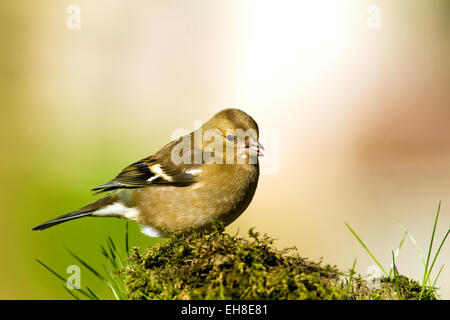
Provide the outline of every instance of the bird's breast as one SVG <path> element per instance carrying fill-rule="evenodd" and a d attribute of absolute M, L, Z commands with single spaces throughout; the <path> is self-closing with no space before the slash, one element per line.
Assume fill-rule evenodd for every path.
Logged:
<path fill-rule="evenodd" d="M 207 226 L 214 220 L 219 220 L 227 224 L 235 220 L 249 205 L 256 189 L 259 175 L 259 169 L 257 165 L 218 165 L 204 165 L 197 173 L 197 182 L 185 187 L 167 186 L 152 186 L 135 190 L 133 197 L 133 203 L 139 210 L 138 222 L 154 228 L 167 228 L 171 230 L 180 230 L 192 227 L 199 228 Z M 217 166 L 226 166 L 222 168 Z"/>

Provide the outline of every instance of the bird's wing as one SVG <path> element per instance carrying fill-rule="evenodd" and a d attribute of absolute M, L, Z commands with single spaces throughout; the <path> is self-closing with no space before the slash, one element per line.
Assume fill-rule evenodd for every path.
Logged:
<path fill-rule="evenodd" d="M 158 157 L 150 156 L 134 163 L 128 166 L 124 169 L 112 180 L 91 190 L 93 191 L 98 191 L 95 194 L 123 188 L 136 188 L 149 186 L 166 185 L 181 187 L 190 185 L 196 182 L 196 174 L 197 170 L 193 169 L 199 165 L 184 164 L 176 165 L 169 159 L 158 159 Z"/>

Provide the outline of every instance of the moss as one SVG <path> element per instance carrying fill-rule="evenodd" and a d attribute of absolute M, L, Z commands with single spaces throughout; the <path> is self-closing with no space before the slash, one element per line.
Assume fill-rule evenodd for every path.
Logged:
<path fill-rule="evenodd" d="M 142 254 L 134 247 L 127 266 L 120 272 L 125 276 L 126 297 L 130 299 L 415 299 L 421 293 L 419 284 L 403 276 L 397 277 L 397 281 L 382 279 L 380 289 L 370 289 L 366 282 L 360 278 L 353 279 L 351 283 L 346 283 L 346 276 L 335 267 L 328 265 L 324 266 L 300 257 L 296 249 L 292 248 L 280 251 L 273 247 L 273 239 L 250 230 L 248 239 L 230 235 L 224 232 L 223 226 L 217 225 L 211 231 L 170 232 L 167 241 L 148 248 Z"/>

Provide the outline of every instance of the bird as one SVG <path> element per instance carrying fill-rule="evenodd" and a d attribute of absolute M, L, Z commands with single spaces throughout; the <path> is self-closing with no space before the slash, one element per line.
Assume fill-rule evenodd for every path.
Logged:
<path fill-rule="evenodd" d="M 228 108 L 218 112 L 199 128 L 186 135 L 171 141 L 154 154 L 131 164 L 123 169 L 114 179 L 91 190 L 104 195 L 100 198 L 75 211 L 57 217 L 36 226 L 31 230 L 40 231 L 67 221 L 85 217 L 117 217 L 135 221 L 142 227 L 141 231 L 151 237 L 165 237 L 171 231 L 201 230 L 210 228 L 218 221 L 226 226 L 233 222 L 247 209 L 256 191 L 260 173 L 258 157 L 263 155 L 264 148 L 259 141 L 259 131 L 257 122 L 244 111 L 234 108 Z"/>

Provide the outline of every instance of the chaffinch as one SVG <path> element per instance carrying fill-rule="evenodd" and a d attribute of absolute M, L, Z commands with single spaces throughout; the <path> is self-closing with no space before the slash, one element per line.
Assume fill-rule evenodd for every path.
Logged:
<path fill-rule="evenodd" d="M 257 124 L 251 116 L 238 109 L 226 109 L 219 112 L 200 128 L 176 140 L 170 142 L 153 155 L 138 161 L 126 167 L 112 180 L 93 189 L 98 193 L 108 192 L 105 196 L 73 212 L 55 218 L 36 226 L 32 230 L 42 230 L 60 223 L 83 217 L 118 217 L 136 221 L 143 227 L 142 231 L 149 236 L 165 236 L 164 230 L 184 230 L 192 228 L 201 229 L 210 227 L 213 221 L 220 221 L 227 225 L 234 221 L 250 204 L 257 186 L 259 175 L 259 164 L 258 157 L 264 149 L 258 141 L 259 133 Z"/>

